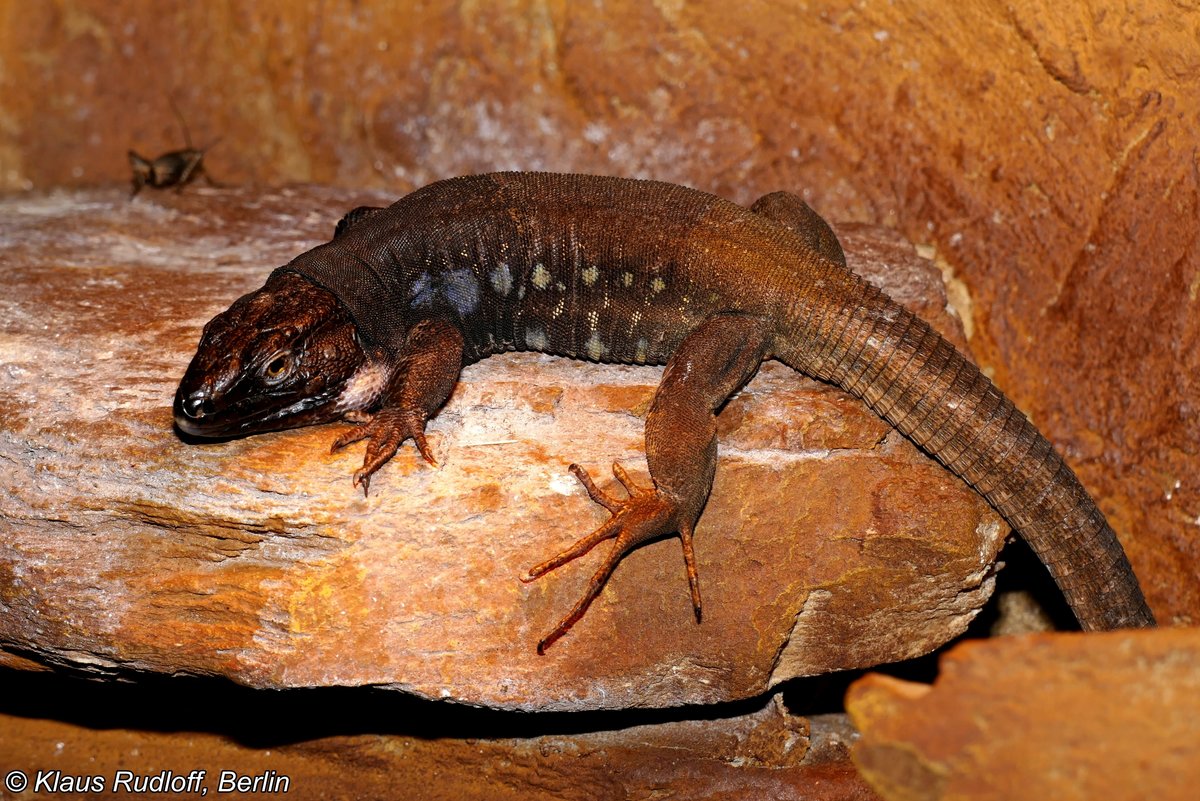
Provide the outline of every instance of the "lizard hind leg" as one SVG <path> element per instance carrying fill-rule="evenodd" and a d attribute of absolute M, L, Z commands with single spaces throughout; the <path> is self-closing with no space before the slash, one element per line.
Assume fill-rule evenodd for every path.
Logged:
<path fill-rule="evenodd" d="M 696 570 L 690 546 L 690 528 L 675 524 L 673 504 L 659 496 L 654 488 L 640 488 L 618 463 L 613 463 L 613 473 L 629 494 L 625 500 L 614 497 L 597 487 L 586 470 L 574 463 L 568 469 L 583 485 L 591 499 L 608 510 L 613 516 L 594 531 L 555 556 L 530 569 L 521 579 L 525 582 L 531 582 L 551 571 L 587 553 L 604 540 L 615 539 L 614 546 L 589 581 L 582 597 L 554 629 L 538 643 L 537 650 L 540 655 L 581 618 L 600 592 L 625 554 L 643 543 L 679 528 L 686 544 L 685 553 L 696 616 L 700 619 L 700 604 Z"/>
<path fill-rule="evenodd" d="M 847 266 L 844 255 L 836 236 L 826 221 L 810 207 L 797 195 L 782 190 L 761 197 L 749 208 L 753 212 L 785 226 L 802 239 L 808 247 L 843 267 Z"/>
<path fill-rule="evenodd" d="M 528 583 L 583 555 L 605 540 L 614 539 L 613 547 L 589 581 L 582 596 L 568 614 L 538 644 L 539 655 L 578 622 L 601 591 L 624 556 L 644 543 L 677 533 L 681 539 L 691 598 L 697 622 L 701 620 L 701 599 L 692 539 L 695 527 L 710 492 L 716 465 L 716 412 L 751 377 L 767 354 L 768 328 L 755 317 L 720 313 L 710 318 L 688 334 L 669 361 L 648 416 L 646 426 L 647 459 L 653 486 L 639 487 L 618 463 L 612 470 L 629 495 L 624 499 L 617 498 L 597 487 L 585 470 L 574 464 L 570 469 L 593 500 L 613 515 L 604 524 L 557 555 L 530 569 L 521 579 Z"/>

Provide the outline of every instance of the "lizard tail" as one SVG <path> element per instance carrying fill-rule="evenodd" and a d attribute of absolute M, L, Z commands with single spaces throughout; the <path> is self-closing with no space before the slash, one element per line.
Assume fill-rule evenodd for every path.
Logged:
<path fill-rule="evenodd" d="M 981 494 L 1029 544 L 1057 583 L 1084 630 L 1154 626 L 1155 620 L 1116 534 L 1068 465 L 1018 408 L 970 361 L 926 323 L 872 285 L 855 277 L 848 288 L 852 297 L 827 307 L 842 310 L 825 316 L 797 314 L 794 342 L 810 344 L 778 355 L 789 366 L 834 384 L 864 400 L 871 408 Z"/>

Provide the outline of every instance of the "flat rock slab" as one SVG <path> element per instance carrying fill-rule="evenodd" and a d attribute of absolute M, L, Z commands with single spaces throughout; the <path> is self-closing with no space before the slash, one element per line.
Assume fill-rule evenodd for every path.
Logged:
<path fill-rule="evenodd" d="M 312 187 L 271 190 L 190 188 L 183 193 L 145 194 L 133 202 L 115 188 L 0 199 L 4 295 L 0 312 L 0 664 L 49 663 L 108 673 L 131 671 L 220 675 L 257 688 L 379 684 L 429 697 L 514 709 L 612 708 L 713 702 L 754 695 L 787 678 L 899 660 L 927 652 L 961 632 L 993 590 L 992 566 L 1007 529 L 981 499 L 849 396 L 769 363 L 721 415 L 721 452 L 715 487 L 695 539 L 706 617 L 694 622 L 677 539 L 652 544 L 627 557 L 586 617 L 543 657 L 534 645 L 574 603 L 601 555 L 596 552 L 527 586 L 518 576 L 602 522 L 606 516 L 566 471 L 572 461 L 587 467 L 604 487 L 614 459 L 645 481 L 642 423 L 662 369 L 590 364 L 529 354 L 494 357 L 471 367 L 429 431 L 441 468 L 429 468 L 408 445 L 374 478 L 369 499 L 350 487 L 362 447 L 328 455 L 340 424 L 205 444 L 183 442 L 172 427 L 171 399 L 205 322 L 264 279 L 269 270 L 327 238 L 344 210 L 387 197 Z M 885 229 L 841 228 L 850 264 L 962 343 L 936 269 Z"/>
<path fill-rule="evenodd" d="M 852 753 L 860 771 L 884 798 L 898 801 L 1032 798 L 1124 801 L 1194 799 L 1200 786 L 1200 627 L 1087 634 L 1041 634 L 970 642 L 958 645 L 941 658 L 939 676 L 932 687 L 871 673 L 851 686 L 846 705 L 863 736 Z"/>

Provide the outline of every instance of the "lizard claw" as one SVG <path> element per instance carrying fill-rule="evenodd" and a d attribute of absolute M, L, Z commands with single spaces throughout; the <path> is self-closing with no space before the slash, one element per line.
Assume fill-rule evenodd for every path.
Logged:
<path fill-rule="evenodd" d="M 361 468 L 354 472 L 352 480 L 352 486 L 357 488 L 361 486 L 364 493 L 364 498 L 369 496 L 370 473 Z"/>
<path fill-rule="evenodd" d="M 692 539 L 694 523 L 679 521 L 678 505 L 655 487 L 645 488 L 639 487 L 618 463 L 613 464 L 613 473 L 628 493 L 626 500 L 617 498 L 598 488 L 585 469 L 576 464 L 570 465 L 569 470 L 581 483 L 592 500 L 609 511 L 612 517 L 597 529 L 555 556 L 531 568 L 520 578 L 522 582 L 528 583 L 587 553 L 603 540 L 616 539 L 612 549 L 590 580 L 582 597 L 565 617 L 536 646 L 540 655 L 568 631 L 583 615 L 601 591 L 624 555 L 649 540 L 677 531 L 682 539 L 692 601 L 697 621 L 701 620 L 701 602 Z"/>
<path fill-rule="evenodd" d="M 345 431 L 333 441 L 330 452 L 335 452 L 348 445 L 363 440 L 368 440 L 363 466 L 353 473 L 353 487 L 362 487 L 365 497 L 368 493 L 370 477 L 393 457 L 403 442 L 411 438 L 424 459 L 435 468 L 439 466 L 430 448 L 424 432 L 426 418 L 418 412 L 385 407 L 369 419 L 364 425 Z"/>

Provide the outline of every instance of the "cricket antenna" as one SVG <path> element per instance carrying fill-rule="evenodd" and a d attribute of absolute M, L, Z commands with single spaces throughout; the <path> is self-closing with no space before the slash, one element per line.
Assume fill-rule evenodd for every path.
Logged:
<path fill-rule="evenodd" d="M 185 119 L 174 100 L 173 94 L 168 92 L 168 101 L 181 126 L 183 133 L 186 145 L 188 149 L 193 149 L 188 127 Z"/>

